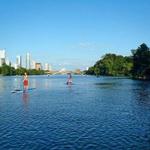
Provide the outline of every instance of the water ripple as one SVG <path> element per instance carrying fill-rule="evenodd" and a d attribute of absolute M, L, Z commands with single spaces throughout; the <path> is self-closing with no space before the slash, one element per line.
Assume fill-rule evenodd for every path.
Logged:
<path fill-rule="evenodd" d="M 35 92 L 30 92 L 25 95 L 20 93 L 11 95 L 8 91 L 11 91 L 14 86 L 14 78 L 7 77 L 2 79 L 5 84 L 10 84 L 10 86 L 3 85 L 0 89 L 9 88 L 0 92 L 0 149 L 9 149 L 14 150 L 18 149 L 23 150 L 29 149 L 42 150 L 67 150 L 65 149 L 74 150 L 82 149 L 89 150 L 119 150 L 127 149 L 146 150 L 150 150 L 150 144 L 150 87 L 148 84 L 123 78 L 98 78 L 85 76 L 85 77 L 78 76 L 73 78 L 75 83 L 73 86 L 69 87 L 64 84 L 66 79 L 64 76 L 55 77 L 55 76 L 49 78 L 45 77 L 39 77 L 33 76 L 30 80 L 31 86 L 35 87 L 37 85 Z M 57 80 L 59 84 L 55 84 Z"/>

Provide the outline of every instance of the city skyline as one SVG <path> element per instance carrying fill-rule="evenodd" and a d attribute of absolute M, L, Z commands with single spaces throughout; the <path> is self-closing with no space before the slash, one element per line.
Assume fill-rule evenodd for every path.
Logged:
<path fill-rule="evenodd" d="M 124 55 L 131 55 L 131 49 L 136 48 L 142 43 L 146 43 L 149 47 L 150 43 L 149 32 L 150 21 L 149 19 L 150 9 L 150 1 L 147 0 L 143 1 L 139 0 L 125 1 L 115 0 L 116 2 L 114 6 L 114 0 L 98 1 L 100 0 L 78 0 L 74 1 L 62 0 L 51 1 L 47 0 L 42 1 L 40 0 L 29 0 L 23 1 L 15 0 L 11 1 L 5 0 L 0 0 L 0 9 L 1 11 L 0 16 L 1 20 L 0 27 L 0 47 L 6 49 L 9 57 L 15 63 L 15 56 L 29 52 L 34 55 L 34 59 L 42 63 L 45 61 L 51 64 L 57 69 L 65 68 L 70 69 L 84 69 L 87 67 L 91 66 L 102 56 L 107 53 L 114 53 Z"/>
<path fill-rule="evenodd" d="M 48 63 L 46 62 L 42 64 L 41 62 L 38 62 L 34 60 L 31 57 L 31 55 L 28 51 L 26 54 L 24 60 L 23 57 L 21 55 L 17 55 L 16 58 L 15 62 L 12 62 L 7 55 L 6 49 L 0 49 L 0 66 L 1 68 L 2 64 L 7 63 L 5 64 L 10 65 L 16 69 L 22 67 L 28 69 L 33 69 L 40 70 L 38 69 L 48 71 L 52 70 L 52 66 Z M 38 65 L 40 64 L 40 68 L 39 65 L 37 68 L 37 64 Z"/>

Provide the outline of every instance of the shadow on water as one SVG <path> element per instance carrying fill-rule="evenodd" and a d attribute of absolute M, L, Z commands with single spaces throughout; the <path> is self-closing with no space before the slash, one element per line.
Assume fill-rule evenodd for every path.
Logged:
<path fill-rule="evenodd" d="M 96 86 L 100 88 L 114 88 L 120 85 L 116 82 L 102 82 L 100 83 L 95 83 L 95 87 Z"/>
<path fill-rule="evenodd" d="M 137 99 L 141 104 L 141 102 L 145 103 L 150 101 L 150 82 L 144 81 L 139 81 L 135 83 L 134 82 L 134 86 L 137 88 L 133 89 L 133 93 L 136 100 Z"/>
<path fill-rule="evenodd" d="M 132 86 L 133 88 L 131 92 L 132 92 L 132 113 L 134 117 L 134 120 L 136 120 L 136 124 L 141 127 L 141 130 L 143 130 L 141 133 L 143 137 L 147 139 L 149 142 L 150 144 L 150 121 L 149 123 L 150 115 L 149 111 L 150 109 L 150 82 L 148 81 L 133 81 Z"/>

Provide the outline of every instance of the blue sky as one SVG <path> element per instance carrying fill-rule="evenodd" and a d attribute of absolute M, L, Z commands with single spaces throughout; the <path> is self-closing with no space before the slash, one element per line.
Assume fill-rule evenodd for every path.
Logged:
<path fill-rule="evenodd" d="M 150 46 L 150 16 L 150 0 L 73 0 L 0 0 L 0 48 L 5 48 L 9 59 L 15 62 L 16 55 L 21 55 L 24 57 L 27 52 L 31 53 L 33 59 L 39 62 L 45 63 L 46 62 L 52 64 L 54 69 L 64 68 L 71 69 L 79 68 L 83 69 L 87 66 L 91 66 L 106 53 L 113 53 L 125 55 L 131 55 L 130 49 L 136 48 L 143 42 Z"/>

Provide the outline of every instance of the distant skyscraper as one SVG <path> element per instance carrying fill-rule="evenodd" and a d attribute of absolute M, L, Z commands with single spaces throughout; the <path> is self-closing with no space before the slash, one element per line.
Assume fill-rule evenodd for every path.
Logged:
<path fill-rule="evenodd" d="M 16 69 L 18 69 L 18 65 L 17 64 L 13 64 L 13 67 Z"/>
<path fill-rule="evenodd" d="M 26 69 L 31 69 L 31 57 L 29 53 L 27 53 L 26 56 Z"/>
<path fill-rule="evenodd" d="M 49 71 L 49 64 L 47 63 L 45 63 L 45 68 L 44 69 L 45 71 Z"/>
<path fill-rule="evenodd" d="M 33 59 L 32 61 L 31 65 L 31 69 L 35 69 L 36 63 Z"/>
<path fill-rule="evenodd" d="M 1 66 L 5 63 L 6 59 L 6 54 L 5 50 L 0 50 L 0 66 Z"/>
<path fill-rule="evenodd" d="M 21 56 L 18 55 L 16 58 L 16 60 L 17 68 L 23 67 L 22 66 L 22 60 Z"/>
<path fill-rule="evenodd" d="M 37 70 L 41 70 L 42 68 L 42 67 L 41 63 L 36 63 L 35 66 L 36 71 Z"/>
<path fill-rule="evenodd" d="M 49 71 L 52 71 L 52 67 L 53 66 L 49 65 Z"/>
<path fill-rule="evenodd" d="M 7 58 L 6 61 L 5 61 L 7 65 L 11 66 L 11 63 Z"/>

